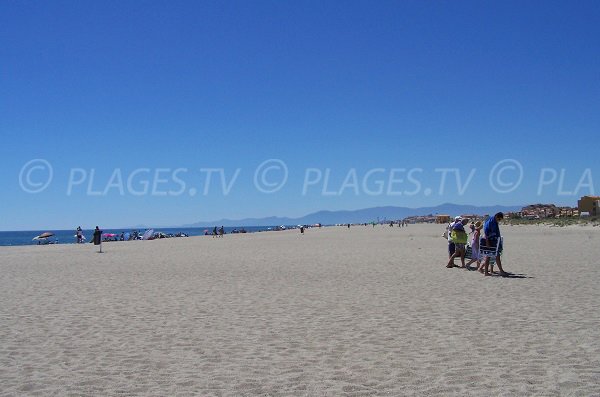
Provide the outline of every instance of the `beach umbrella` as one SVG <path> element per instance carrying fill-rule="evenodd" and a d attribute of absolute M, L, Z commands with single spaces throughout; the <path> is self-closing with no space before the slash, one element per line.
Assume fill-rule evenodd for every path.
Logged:
<path fill-rule="evenodd" d="M 154 233 L 154 229 L 148 229 L 144 234 L 142 238 L 142 240 L 146 240 L 150 239 L 151 235 L 152 237 Z"/>
<path fill-rule="evenodd" d="M 54 233 L 49 232 L 45 232 L 35 237 L 34 236 L 33 240 L 37 240 L 44 239 L 54 236 Z"/>

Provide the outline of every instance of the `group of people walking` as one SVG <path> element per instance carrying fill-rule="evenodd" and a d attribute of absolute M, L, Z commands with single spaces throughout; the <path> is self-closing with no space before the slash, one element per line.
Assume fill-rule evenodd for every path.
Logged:
<path fill-rule="evenodd" d="M 479 220 L 469 225 L 471 230 L 468 235 L 464 227 L 469 224 L 469 219 L 458 216 L 448 226 L 445 235 L 448 240 L 448 250 L 449 258 L 446 268 L 456 267 L 454 262 L 456 258 L 460 258 L 461 263 L 460 267 L 472 271 L 471 264 L 476 263 L 477 265 L 476 270 L 487 276 L 494 273 L 493 267 L 496 262 L 501 276 L 505 276 L 508 274 L 503 270 L 501 260 L 502 244 L 499 226 L 499 222 L 503 220 L 504 215 L 501 211 L 492 216 L 488 217 L 484 224 Z M 480 234 L 483 228 L 483 236 Z M 466 264 L 466 259 L 470 260 Z M 466 253 L 470 250 L 470 254 Z M 490 261 L 494 258 L 494 262 Z"/>
<path fill-rule="evenodd" d="M 212 236 L 213 238 L 218 237 L 223 237 L 224 233 L 224 228 L 222 225 L 218 230 L 216 225 L 213 229 L 212 234 Z"/>

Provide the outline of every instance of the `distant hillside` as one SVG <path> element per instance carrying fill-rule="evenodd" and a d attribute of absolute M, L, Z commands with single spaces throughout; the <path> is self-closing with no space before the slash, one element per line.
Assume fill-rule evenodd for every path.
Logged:
<path fill-rule="evenodd" d="M 188 227 L 199 227 L 221 225 L 230 227 L 237 226 L 262 226 L 285 225 L 312 224 L 318 223 L 325 224 L 363 223 L 381 220 L 395 220 L 417 215 L 442 214 L 454 215 L 465 214 L 477 214 L 482 215 L 495 213 L 500 211 L 507 212 L 520 210 L 522 206 L 482 206 L 462 205 L 447 203 L 434 207 L 411 208 L 390 206 L 369 208 L 350 211 L 320 211 L 298 218 L 280 217 L 248 218 L 236 220 L 225 219 L 197 222 L 183 226 Z"/>

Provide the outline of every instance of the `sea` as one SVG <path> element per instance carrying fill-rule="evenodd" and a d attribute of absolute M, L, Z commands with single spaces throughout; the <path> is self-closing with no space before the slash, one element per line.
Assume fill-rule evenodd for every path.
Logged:
<path fill-rule="evenodd" d="M 0 231 L 0 246 L 38 245 L 38 241 L 32 239 L 46 232 L 54 233 L 54 235 L 48 239 L 49 242 L 61 244 L 72 244 L 76 243 L 76 229 L 70 230 L 46 230 L 24 231 Z M 161 232 L 165 234 L 174 234 L 183 233 L 189 236 L 201 236 L 212 232 L 213 227 L 201 227 L 199 228 L 153 228 L 154 232 Z M 244 229 L 247 233 L 251 233 L 274 230 L 277 229 L 277 226 L 245 226 L 243 227 L 224 227 L 225 234 L 230 234 L 232 231 Z M 135 230 L 139 231 L 140 235 L 143 235 L 146 229 L 103 229 L 103 233 L 110 233 L 119 236 L 123 233 L 130 233 Z M 93 230 L 84 230 L 83 234 L 86 238 L 88 243 L 92 238 L 93 234 Z"/>

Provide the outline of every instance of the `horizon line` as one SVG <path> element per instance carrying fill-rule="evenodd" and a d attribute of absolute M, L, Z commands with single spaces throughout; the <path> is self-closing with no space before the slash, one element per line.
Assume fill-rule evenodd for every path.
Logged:
<path fill-rule="evenodd" d="M 455 206 L 486 207 L 525 207 L 521 204 L 511 205 L 501 204 L 487 205 L 461 204 L 445 202 L 437 205 L 418 207 L 407 207 L 390 205 L 386 205 L 346 210 L 342 209 L 338 210 L 332 210 L 326 209 L 314 211 L 298 217 L 283 216 L 275 215 L 260 217 L 254 217 L 250 216 L 239 219 L 222 218 L 218 220 L 209 221 L 202 221 L 172 226 L 165 226 L 163 225 L 151 227 L 141 224 L 137 226 L 117 227 L 103 227 L 103 229 L 123 229 L 127 230 L 136 229 L 165 228 L 191 228 L 204 227 L 215 223 L 226 222 L 241 222 L 249 219 L 258 220 L 270 218 L 277 218 L 300 219 L 321 212 L 353 212 L 365 210 L 374 210 L 380 208 L 394 208 L 410 210 L 417 210 L 427 208 L 427 209 L 450 205 Z M 35 229 L 28 228 L 24 229 L 6 230 L 2 229 L 0 232 L 20 232 L 44 230 L 47 229 Z M 51 227 L 47 230 L 70 230 L 73 228 L 53 228 Z M 193 226 L 202 222 L 206 222 L 207 225 L 199 226 Z M 257 225 L 251 225 L 245 227 L 260 227 Z M 279 225 L 270 225 L 274 227 Z M 83 229 L 87 231 L 92 229 Z M 237 225 L 241 227 L 243 225 Z"/>

